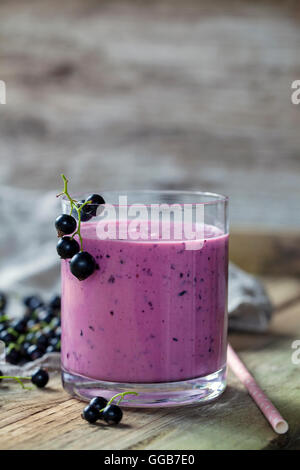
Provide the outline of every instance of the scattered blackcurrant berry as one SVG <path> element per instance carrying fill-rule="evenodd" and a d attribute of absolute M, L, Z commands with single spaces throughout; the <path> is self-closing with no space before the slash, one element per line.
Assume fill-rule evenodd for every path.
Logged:
<path fill-rule="evenodd" d="M 27 350 L 27 354 L 29 359 L 32 361 L 37 359 L 43 356 L 44 352 L 44 350 L 43 350 L 36 345 L 34 344 L 32 344 Z"/>
<path fill-rule="evenodd" d="M 61 325 L 61 321 L 59 317 L 55 317 L 51 320 L 51 324 L 50 324 L 53 329 L 54 329 Z"/>
<path fill-rule="evenodd" d="M 40 331 L 38 332 L 37 333 L 35 339 L 37 347 L 42 350 L 46 350 L 47 347 L 49 343 L 49 341 L 48 337 Z"/>
<path fill-rule="evenodd" d="M 27 328 L 27 321 L 24 319 L 18 319 L 20 320 L 16 320 L 11 323 L 11 328 L 19 334 L 23 334 L 26 332 Z"/>
<path fill-rule="evenodd" d="M 50 326 L 45 326 L 42 331 L 42 332 L 49 340 L 53 338 L 54 336 L 55 338 L 55 330 Z"/>
<path fill-rule="evenodd" d="M 9 331 L 9 329 L 7 330 L 3 330 L 0 334 L 0 340 L 4 341 L 6 344 L 13 343 L 18 335 L 14 335 L 13 333 Z"/>
<path fill-rule="evenodd" d="M 8 350 L 6 354 L 6 361 L 14 365 L 18 364 L 19 363 L 21 359 L 21 355 L 19 350 L 17 349 L 15 345 L 12 345 L 12 346 L 8 348 Z"/>
<path fill-rule="evenodd" d="M 75 255 L 72 259 L 70 263 L 70 268 L 72 273 L 75 277 L 81 281 L 86 279 L 87 278 L 92 275 L 95 270 L 96 266 L 95 260 L 94 260 L 93 256 L 88 253 L 83 251 Z"/>
<path fill-rule="evenodd" d="M 4 323 L 0 323 L 0 333 L 1 335 L 2 331 L 6 330 L 8 327 L 8 326 L 7 322 L 2 322 Z"/>
<path fill-rule="evenodd" d="M 66 236 L 63 236 L 59 241 L 57 245 L 57 252 L 60 257 L 64 259 L 68 259 L 73 257 L 79 252 L 80 248 L 78 242 L 70 237 Z"/>
<path fill-rule="evenodd" d="M 57 352 L 60 348 L 60 338 L 56 337 L 52 338 L 49 342 L 49 345 L 52 345 Z"/>
<path fill-rule="evenodd" d="M 26 307 L 27 305 L 28 309 L 32 311 L 42 306 L 43 306 L 43 302 L 41 298 L 39 296 L 35 295 L 31 296 L 25 297 L 23 301 Z"/>
<path fill-rule="evenodd" d="M 2 292 L 0 292 L 0 311 L 5 310 L 5 308 L 7 303 L 7 299 L 6 295 Z"/>
<path fill-rule="evenodd" d="M 109 424 L 117 424 L 121 421 L 123 414 L 123 413 L 120 407 L 116 405 L 112 404 L 111 404 L 107 406 L 106 406 L 102 413 L 102 416 L 105 421 Z"/>
<path fill-rule="evenodd" d="M 30 360 L 30 357 L 28 355 L 28 349 L 31 345 L 31 343 L 25 340 L 20 346 L 20 353 L 23 359 L 28 360 Z"/>
<path fill-rule="evenodd" d="M 87 405 L 83 410 L 82 414 L 82 418 L 89 422 L 90 424 L 95 423 L 99 418 L 99 413 L 98 409 L 91 405 Z"/>
<path fill-rule="evenodd" d="M 108 401 L 103 397 L 95 397 L 91 399 L 90 404 L 92 406 L 98 410 L 100 418 L 102 418 L 102 413 L 99 412 L 104 409 L 107 405 Z"/>
<path fill-rule="evenodd" d="M 49 376 L 48 372 L 44 369 L 41 368 L 35 372 L 32 376 L 31 379 L 32 383 L 38 387 L 39 388 L 43 388 L 47 384 L 49 380 Z"/>
<path fill-rule="evenodd" d="M 68 235 L 74 233 L 76 229 L 77 225 L 75 218 L 70 215 L 66 214 L 62 214 L 56 218 L 55 225 L 59 237 L 60 237 L 64 235 Z"/>
<path fill-rule="evenodd" d="M 37 316 L 39 322 L 50 323 L 55 316 L 55 312 L 52 308 L 48 307 L 49 308 L 44 309 L 39 312 Z"/>
<path fill-rule="evenodd" d="M 61 307 L 61 297 L 57 295 L 56 295 L 52 297 L 49 303 L 49 307 L 50 307 L 55 310 L 59 310 Z"/>

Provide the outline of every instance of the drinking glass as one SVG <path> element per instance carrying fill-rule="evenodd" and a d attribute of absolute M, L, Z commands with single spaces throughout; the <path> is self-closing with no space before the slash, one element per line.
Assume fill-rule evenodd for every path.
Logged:
<path fill-rule="evenodd" d="M 125 391 L 135 392 L 139 395 L 126 395 L 122 403 L 127 406 L 141 407 L 182 405 L 196 403 L 205 403 L 216 398 L 224 391 L 226 384 L 227 314 L 228 253 L 228 198 L 222 195 L 193 191 L 132 191 L 120 193 L 111 191 L 102 193 L 106 204 L 95 209 L 96 216 L 81 223 L 83 249 L 93 256 L 97 265 L 95 272 L 84 281 L 80 281 L 70 272 L 70 260 L 61 260 L 62 298 L 62 377 L 64 388 L 72 395 L 85 400 L 95 396 L 111 397 Z M 63 198 L 63 213 L 70 213 L 70 202 Z M 88 194 L 82 194 L 77 199 L 84 199 Z"/>

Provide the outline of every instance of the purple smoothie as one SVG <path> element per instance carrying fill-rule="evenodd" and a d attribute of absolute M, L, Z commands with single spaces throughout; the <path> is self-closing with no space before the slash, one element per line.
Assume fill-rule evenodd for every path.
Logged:
<path fill-rule="evenodd" d="M 179 381 L 208 375 L 222 369 L 226 363 L 227 319 L 226 305 L 227 297 L 228 236 L 211 226 L 206 226 L 204 245 L 200 250 L 186 250 L 184 241 L 161 241 L 101 240 L 97 238 L 95 221 L 82 224 L 83 248 L 94 256 L 99 266 L 90 279 L 80 282 L 70 272 L 69 261 L 62 259 L 62 367 L 70 373 L 104 381 L 141 383 Z"/>

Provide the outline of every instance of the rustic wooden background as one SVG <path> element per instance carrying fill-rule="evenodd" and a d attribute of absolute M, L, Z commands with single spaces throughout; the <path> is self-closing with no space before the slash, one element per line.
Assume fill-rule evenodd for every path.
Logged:
<path fill-rule="evenodd" d="M 267 227 L 273 229 L 299 228 L 300 166 L 300 106 L 291 104 L 291 82 L 300 78 L 300 9 L 298 1 L 166 0 L 47 0 L 0 0 L 0 79 L 7 83 L 7 105 L 0 105 L 0 192 L 9 187 L 45 190 L 60 187 L 59 174 L 63 169 L 72 180 L 74 188 L 126 188 L 130 187 L 175 188 L 189 187 L 228 193 L 231 198 L 231 218 L 233 225 Z"/>

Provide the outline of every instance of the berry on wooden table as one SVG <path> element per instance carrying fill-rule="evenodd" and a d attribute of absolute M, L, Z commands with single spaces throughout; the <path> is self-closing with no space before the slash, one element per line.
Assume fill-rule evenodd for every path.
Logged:
<path fill-rule="evenodd" d="M 102 418 L 102 413 L 100 413 L 100 411 L 104 409 L 107 405 L 108 401 L 103 397 L 95 397 L 91 399 L 90 404 L 90 405 L 94 407 L 99 411 L 100 415 L 100 418 Z"/>
<path fill-rule="evenodd" d="M 96 422 L 99 418 L 99 413 L 98 409 L 91 405 L 89 405 L 85 407 L 82 413 L 82 418 L 92 424 Z"/>
<path fill-rule="evenodd" d="M 123 413 L 121 409 L 118 405 L 110 404 L 105 407 L 102 413 L 102 416 L 105 421 L 109 424 L 117 424 L 121 421 L 123 414 Z"/>
<path fill-rule="evenodd" d="M 39 388 L 43 388 L 47 384 L 49 380 L 49 376 L 48 372 L 44 369 L 40 368 L 32 375 L 31 379 L 32 383 L 38 387 Z"/>

